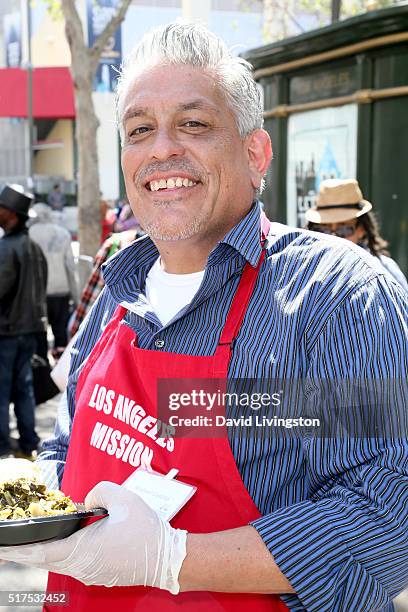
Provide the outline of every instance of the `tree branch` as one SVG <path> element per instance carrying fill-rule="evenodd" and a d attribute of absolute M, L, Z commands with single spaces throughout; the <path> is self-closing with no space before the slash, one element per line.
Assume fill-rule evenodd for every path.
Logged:
<path fill-rule="evenodd" d="M 96 39 L 90 50 L 90 54 L 93 61 L 97 63 L 109 39 L 114 33 L 124 19 L 128 8 L 132 0 L 122 0 L 117 11 L 112 18 L 107 24 L 104 29 Z"/>
<path fill-rule="evenodd" d="M 65 28 L 68 42 L 72 55 L 76 48 L 81 48 L 85 47 L 85 43 L 82 23 L 75 5 L 75 0 L 61 0 L 61 7 L 65 22 Z"/>

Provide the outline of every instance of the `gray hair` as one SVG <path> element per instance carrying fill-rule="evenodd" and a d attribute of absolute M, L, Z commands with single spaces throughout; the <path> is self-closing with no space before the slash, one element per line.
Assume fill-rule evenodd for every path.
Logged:
<path fill-rule="evenodd" d="M 118 126 L 123 140 L 123 128 L 124 98 L 130 83 L 137 74 L 146 67 L 157 65 L 187 65 L 207 70 L 213 73 L 221 93 L 234 114 L 239 135 L 243 138 L 255 130 L 263 127 L 263 111 L 260 93 L 251 71 L 252 67 L 245 59 L 233 56 L 223 41 L 203 26 L 193 23 L 176 21 L 146 33 L 126 59 L 121 68 L 116 94 L 116 109 Z"/>

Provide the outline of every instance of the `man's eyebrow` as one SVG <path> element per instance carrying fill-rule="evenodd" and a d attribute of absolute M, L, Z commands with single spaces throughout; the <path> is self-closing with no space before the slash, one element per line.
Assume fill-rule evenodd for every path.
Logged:
<path fill-rule="evenodd" d="M 205 110 L 220 113 L 216 106 L 201 99 L 197 99 L 190 102 L 180 104 L 176 108 L 177 111 L 201 110 Z M 131 106 L 125 111 L 123 119 L 124 122 L 129 119 L 133 118 L 146 116 L 149 112 L 147 108 L 143 107 Z"/>
<path fill-rule="evenodd" d="M 207 110 L 215 112 L 219 112 L 216 106 L 209 103 L 201 99 L 197 99 L 187 103 L 181 104 L 177 107 L 179 111 L 200 110 Z"/>
<path fill-rule="evenodd" d="M 146 109 L 148 108 L 132 106 L 134 107 L 129 107 L 125 112 L 124 114 L 123 121 L 125 121 L 131 118 L 148 115 L 148 110 Z"/>

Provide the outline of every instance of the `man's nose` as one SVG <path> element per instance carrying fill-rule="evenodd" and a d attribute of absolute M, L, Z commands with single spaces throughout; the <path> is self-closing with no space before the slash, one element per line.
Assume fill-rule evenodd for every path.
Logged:
<path fill-rule="evenodd" d="M 179 140 L 175 131 L 171 129 L 164 128 L 157 131 L 152 142 L 151 157 L 162 161 L 167 159 L 170 157 L 184 155 L 185 149 Z"/>

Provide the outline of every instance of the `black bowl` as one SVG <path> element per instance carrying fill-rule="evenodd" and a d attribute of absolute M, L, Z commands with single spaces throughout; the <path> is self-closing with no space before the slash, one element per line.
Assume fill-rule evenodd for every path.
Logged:
<path fill-rule="evenodd" d="M 73 513 L 24 519 L 12 520 L 4 520 L 0 521 L 0 546 L 11 546 L 36 543 L 51 540 L 57 540 L 65 538 L 80 529 L 82 520 L 91 518 L 105 516 L 109 513 L 104 508 L 96 508 L 89 510 L 85 510 L 84 504 L 76 504 L 78 511 Z"/>

